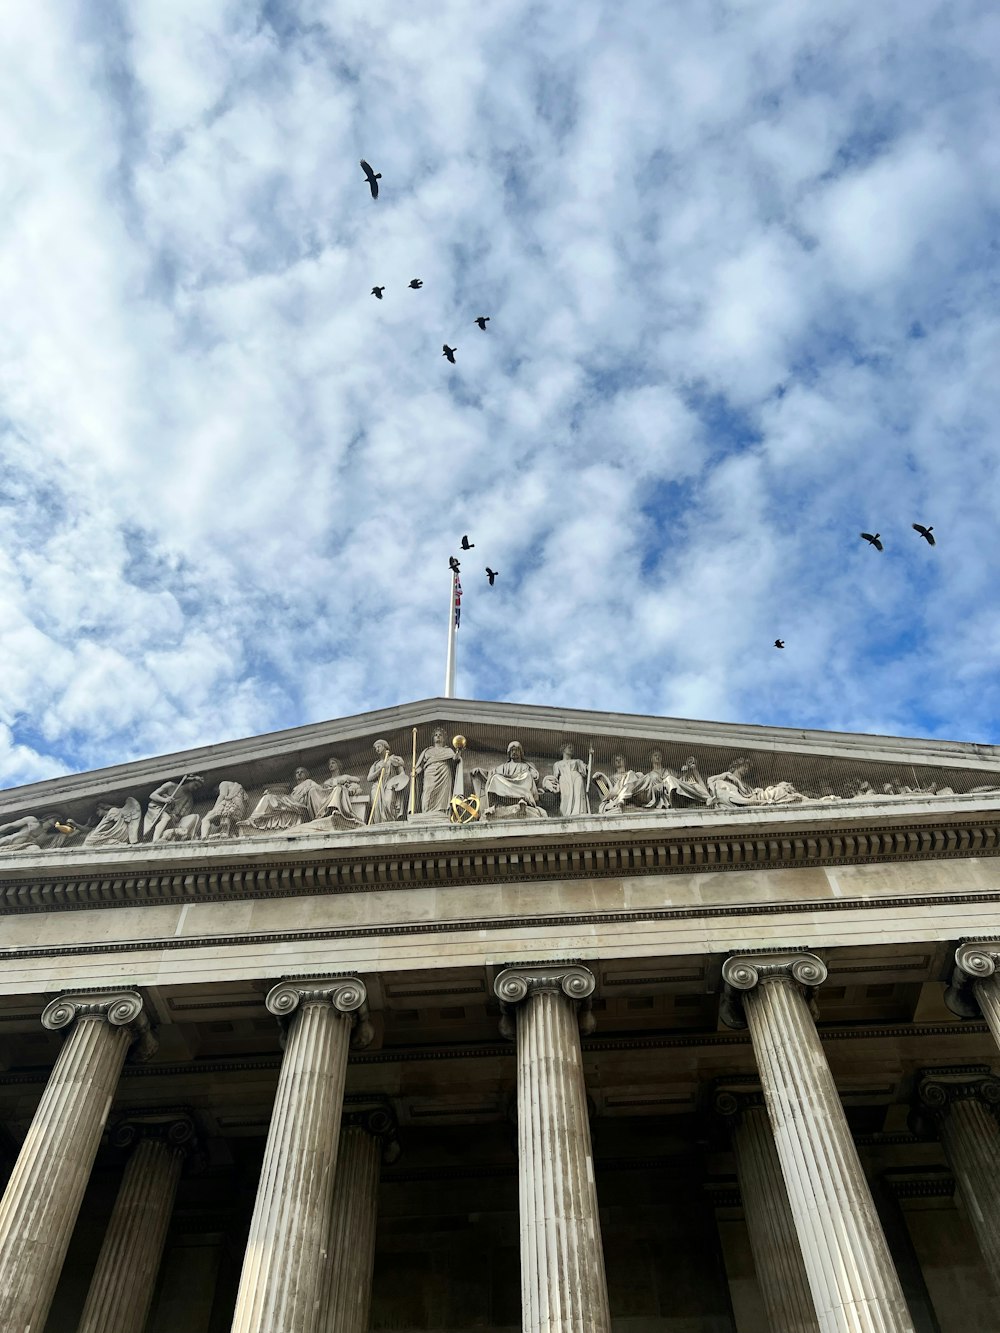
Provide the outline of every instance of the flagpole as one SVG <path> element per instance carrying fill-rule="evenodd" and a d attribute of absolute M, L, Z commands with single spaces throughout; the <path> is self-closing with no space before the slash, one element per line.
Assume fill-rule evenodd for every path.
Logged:
<path fill-rule="evenodd" d="M 456 572 L 451 570 L 447 650 L 445 687 L 443 698 L 454 698 L 455 670 L 455 590 Z"/>

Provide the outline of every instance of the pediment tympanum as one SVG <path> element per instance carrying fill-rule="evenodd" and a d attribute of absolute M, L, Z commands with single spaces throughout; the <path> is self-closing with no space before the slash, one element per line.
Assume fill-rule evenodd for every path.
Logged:
<path fill-rule="evenodd" d="M 317 726 L 11 790 L 0 799 L 0 852 L 103 849 L 181 842 L 211 842 L 366 830 L 373 838 L 408 825 L 462 826 L 520 820 L 604 818 L 618 814 L 677 824 L 692 810 L 752 811 L 787 806 L 849 809 L 860 804 L 1000 795 L 1000 754 L 989 747 L 802 732 L 439 700 Z"/>

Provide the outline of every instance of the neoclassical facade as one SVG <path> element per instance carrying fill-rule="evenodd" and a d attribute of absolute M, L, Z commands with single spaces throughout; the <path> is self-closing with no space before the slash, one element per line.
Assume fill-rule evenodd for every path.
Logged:
<path fill-rule="evenodd" d="M 1000 1328 L 1000 749 L 987 746 L 739 726 L 440 699 L 0 792 L 0 1166 L 0 1328 L 15 1333 L 730 1333 L 950 1333 Z"/>

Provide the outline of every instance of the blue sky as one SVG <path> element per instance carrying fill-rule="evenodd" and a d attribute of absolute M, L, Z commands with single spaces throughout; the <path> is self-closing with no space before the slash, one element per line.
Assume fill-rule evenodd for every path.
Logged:
<path fill-rule="evenodd" d="M 782 0 L 609 4 L 583 0 L 415 5 L 389 0 L 181 0 L 101 6 L 14 0 L 0 57 L 0 780 L 7 784 L 388 705 L 441 692 L 450 554 L 469 531 L 457 687 L 462 696 L 760 723 L 999 741 L 1000 284 L 1000 14 L 973 0 L 832 0 L 819 11 Z M 369 199 L 358 158 L 384 173 L 379 201 Z M 940 543 L 931 551 L 910 528 L 932 522 Z M 858 540 L 861 528 L 883 533 L 883 555 Z"/>

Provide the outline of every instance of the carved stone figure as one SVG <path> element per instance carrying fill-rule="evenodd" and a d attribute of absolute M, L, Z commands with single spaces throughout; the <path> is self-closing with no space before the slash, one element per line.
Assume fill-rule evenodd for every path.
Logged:
<path fill-rule="evenodd" d="M 0 853 L 20 851 L 38 851 L 45 850 L 59 834 L 57 829 L 58 817 L 48 816 L 40 819 L 33 815 L 29 815 L 22 818 L 0 826 Z"/>
<path fill-rule="evenodd" d="M 752 787 L 747 780 L 751 762 L 746 757 L 735 760 L 726 772 L 708 778 L 707 784 L 711 794 L 710 804 L 742 806 L 748 805 L 802 803 L 806 798 L 788 781 L 761 788 Z"/>
<path fill-rule="evenodd" d="M 371 805 L 369 815 L 369 824 L 395 822 L 400 816 L 403 805 L 403 795 L 407 788 L 409 780 L 405 762 L 400 756 L 393 755 L 387 741 L 378 738 L 373 747 L 377 757 L 369 769 L 368 780 L 371 785 Z"/>
<path fill-rule="evenodd" d="M 689 756 L 681 767 L 680 771 L 667 770 L 669 777 L 664 790 L 664 804 L 673 807 L 687 803 L 707 804 L 711 798 L 711 793 L 705 780 L 700 773 L 697 761 L 694 756 Z"/>
<path fill-rule="evenodd" d="M 94 848 L 121 845 L 133 845 L 138 842 L 141 818 L 141 808 L 138 801 L 132 797 L 127 797 L 121 806 L 115 806 L 105 802 L 99 803 L 96 811 L 99 816 L 97 824 L 85 834 L 83 847 Z"/>
<path fill-rule="evenodd" d="M 184 775 L 179 781 L 169 780 L 163 783 L 149 796 L 143 827 L 143 836 L 151 836 L 152 841 L 186 841 L 197 837 L 200 826 L 200 818 L 193 813 L 195 794 L 205 781 L 200 775 Z"/>
<path fill-rule="evenodd" d="M 587 767 L 582 760 L 576 758 L 574 745 L 567 743 L 561 747 L 561 759 L 553 764 L 552 774 L 541 781 L 543 790 L 558 794 L 560 798 L 560 816 L 588 815 L 591 811 L 587 789 Z"/>
<path fill-rule="evenodd" d="M 472 770 L 473 780 L 477 780 L 477 793 L 484 805 L 483 813 L 485 817 L 496 817 L 500 814 L 510 817 L 546 817 L 546 813 L 538 801 L 538 771 L 525 759 L 522 745 L 516 740 L 510 742 L 507 748 L 507 762 L 487 772 L 479 767 Z"/>
<path fill-rule="evenodd" d="M 326 788 L 313 780 L 307 769 L 301 766 L 295 770 L 293 787 L 290 793 L 271 790 L 267 786 L 248 820 L 239 821 L 239 833 L 246 835 L 267 832 L 279 832 L 320 817 L 326 808 L 328 796 Z"/>
<path fill-rule="evenodd" d="M 650 810 L 658 804 L 663 788 L 655 774 L 649 775 L 628 769 L 623 754 L 614 755 L 614 771 L 610 778 L 602 773 L 594 773 L 594 780 L 603 795 L 598 811 L 603 814 L 619 814 L 629 805 Z"/>
<path fill-rule="evenodd" d="M 360 790 L 360 780 L 354 776 L 343 774 L 341 765 L 336 758 L 331 757 L 328 761 L 329 776 L 322 785 L 325 793 L 324 809 L 337 826 L 338 818 L 350 825 L 357 825 L 364 822 L 352 805 L 351 797 Z"/>
<path fill-rule="evenodd" d="M 205 839 L 237 836 L 239 822 L 246 820 L 250 805 L 249 796 L 241 784 L 234 781 L 223 780 L 218 783 L 218 796 L 211 810 L 202 818 L 200 828 L 200 838 Z"/>
<path fill-rule="evenodd" d="M 422 751 L 416 762 L 416 773 L 422 776 L 420 811 L 422 815 L 442 815 L 447 819 L 454 790 L 455 770 L 460 758 L 458 752 L 447 744 L 447 734 L 443 728 L 439 727 L 433 731 L 433 744 Z"/>

